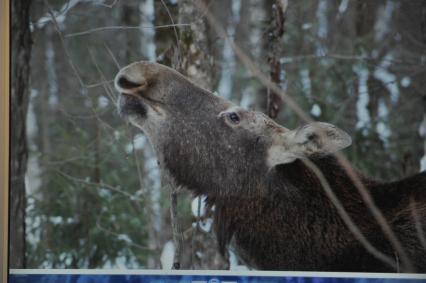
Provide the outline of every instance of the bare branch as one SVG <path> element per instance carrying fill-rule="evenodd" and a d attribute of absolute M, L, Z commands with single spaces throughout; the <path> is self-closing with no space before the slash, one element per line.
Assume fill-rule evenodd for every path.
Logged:
<path fill-rule="evenodd" d="M 98 217 L 98 219 L 96 223 L 97 228 L 111 235 L 116 237 L 117 239 L 125 241 L 126 243 L 139 249 L 145 251 L 155 251 L 155 250 L 148 247 L 137 244 L 132 241 L 128 240 L 124 240 L 121 235 L 106 228 L 100 225 L 100 221 Z"/>
<path fill-rule="evenodd" d="M 108 26 L 95 28 L 88 30 L 74 33 L 66 34 L 65 37 L 67 38 L 81 36 L 91 34 L 97 32 L 109 31 L 118 30 L 131 30 L 150 29 L 152 28 L 157 29 L 170 28 L 181 27 L 190 26 L 190 24 L 184 24 L 186 23 L 178 24 L 161 25 L 157 26 Z"/>
<path fill-rule="evenodd" d="M 75 182 L 80 183 L 98 188 L 102 188 L 107 189 L 111 191 L 119 193 L 129 198 L 130 200 L 135 201 L 141 201 L 142 199 L 125 191 L 121 190 L 117 187 L 112 186 L 108 184 L 102 183 L 104 182 L 99 183 L 87 181 L 70 175 L 59 170 L 54 170 L 64 177 L 70 180 Z"/>
<path fill-rule="evenodd" d="M 111 4 L 107 4 L 103 3 L 100 4 L 101 6 L 109 8 L 113 8 L 120 0 L 113 0 Z"/>
<path fill-rule="evenodd" d="M 121 67 L 118 61 L 115 56 L 111 50 L 107 45 L 108 44 L 104 43 L 105 48 L 108 52 L 108 53 L 111 57 L 113 61 L 116 65 L 118 70 L 122 69 L 121 68 Z"/>
<path fill-rule="evenodd" d="M 103 87 L 107 95 L 114 104 L 118 103 L 117 102 L 117 96 L 116 96 L 114 91 L 113 91 L 105 77 L 105 76 L 97 63 L 93 53 L 89 47 L 89 52 L 91 59 L 95 66 L 100 76 L 103 81 Z"/>
<path fill-rule="evenodd" d="M 161 0 L 162 5 L 164 6 L 173 26 L 173 28 L 175 36 L 176 41 L 177 51 L 178 62 L 180 62 L 181 58 L 181 53 L 179 41 L 179 38 L 175 23 L 169 9 L 164 1 L 165 0 Z M 179 64 L 180 66 L 180 63 Z"/>
<path fill-rule="evenodd" d="M 49 15 L 50 15 L 55 28 L 60 38 L 60 40 L 69 63 L 75 74 L 78 79 L 79 82 L 82 87 L 86 88 L 86 86 L 83 81 L 79 74 L 77 69 L 73 62 L 66 46 L 64 38 L 61 32 L 60 28 L 53 11 L 50 6 L 48 2 L 48 0 L 44 0 L 46 6 L 48 10 Z"/>

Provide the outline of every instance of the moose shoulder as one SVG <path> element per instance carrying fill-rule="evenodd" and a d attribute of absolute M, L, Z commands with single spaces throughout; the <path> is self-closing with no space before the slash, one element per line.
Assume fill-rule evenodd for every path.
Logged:
<path fill-rule="evenodd" d="M 384 183 L 374 181 L 358 173 L 359 178 L 370 193 L 400 242 L 411 263 L 411 268 L 398 267 L 399 256 L 378 224 L 345 171 L 332 155 L 351 144 L 351 139 L 345 132 L 330 124 L 317 122 L 292 130 L 280 126 L 263 114 L 258 112 L 245 110 L 197 86 L 175 71 L 160 64 L 145 62 L 136 62 L 122 69 L 116 76 L 115 87 L 121 94 L 119 104 L 120 113 L 146 134 L 156 151 L 163 173 L 176 183 L 196 193 L 208 196 L 209 205 L 214 205 L 214 226 L 221 253 L 225 252 L 228 245 L 232 244 L 242 260 L 253 268 L 268 270 L 357 271 L 376 272 L 390 272 L 403 271 L 426 272 L 426 248 L 423 236 L 426 231 L 426 174 L 422 173 L 396 182 Z M 394 261 L 396 265 L 389 265 L 370 253 L 357 239 L 345 224 L 337 210 L 326 195 L 319 179 L 302 160 L 309 160 L 318 167 L 347 212 L 367 240 L 378 250 Z"/>

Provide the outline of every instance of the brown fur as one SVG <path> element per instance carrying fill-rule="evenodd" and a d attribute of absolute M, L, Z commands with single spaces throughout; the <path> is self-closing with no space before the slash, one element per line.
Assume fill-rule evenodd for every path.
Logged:
<path fill-rule="evenodd" d="M 227 111 L 233 104 L 198 87 L 173 70 L 155 63 L 137 62 L 121 70 L 116 79 L 116 88 L 125 95 L 121 96 L 120 112 L 145 132 L 156 150 L 161 167 L 170 180 L 198 194 L 207 195 L 209 206 L 214 206 L 214 224 L 220 251 L 224 253 L 230 244 L 244 262 L 254 268 L 269 270 L 353 271 L 378 272 L 396 272 L 397 270 L 382 262 L 369 253 L 347 228 L 334 206 L 326 195 L 316 175 L 299 160 L 290 161 L 280 165 L 268 166 L 268 151 L 287 130 L 258 112 L 240 110 L 241 123 L 235 125 L 227 119 Z M 422 245 L 417 233 L 419 227 L 426 232 L 426 173 L 420 173 L 409 178 L 395 182 L 385 183 L 377 182 L 358 174 L 397 236 L 411 260 L 416 272 L 426 272 L 426 249 Z M 394 259 L 398 256 L 366 206 L 346 173 L 333 157 L 314 153 L 310 158 L 322 172 L 346 210 L 367 239 L 383 253 Z M 323 146 L 319 136 L 312 134 L 307 138 L 315 142 L 314 151 Z M 415 207 L 420 224 L 414 222 L 411 207 Z M 335 132 L 331 127 L 332 133 L 325 132 L 328 138 L 335 138 Z M 137 88 L 149 84 L 148 88 Z"/>

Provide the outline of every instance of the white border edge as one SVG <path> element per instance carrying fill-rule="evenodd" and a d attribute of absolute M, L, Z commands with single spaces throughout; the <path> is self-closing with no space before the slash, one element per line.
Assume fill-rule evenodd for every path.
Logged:
<path fill-rule="evenodd" d="M 337 272 L 304 272 L 282 271 L 237 271 L 215 270 L 149 270 L 127 269 L 10 269 L 9 271 L 11 275 L 35 275 L 39 274 L 64 275 L 152 275 L 165 276 L 172 275 L 217 276 L 252 276 L 275 277 L 317 277 L 348 278 L 370 278 L 399 279 L 426 279 L 426 274 L 413 274 L 391 273 L 359 273 Z"/>

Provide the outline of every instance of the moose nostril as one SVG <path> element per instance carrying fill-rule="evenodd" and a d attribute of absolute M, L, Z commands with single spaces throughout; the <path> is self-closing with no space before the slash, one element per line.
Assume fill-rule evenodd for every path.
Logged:
<path fill-rule="evenodd" d="M 118 79 L 117 84 L 118 86 L 123 89 L 130 89 L 135 88 L 140 86 L 141 84 L 130 81 L 124 76 L 122 76 Z"/>

